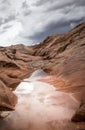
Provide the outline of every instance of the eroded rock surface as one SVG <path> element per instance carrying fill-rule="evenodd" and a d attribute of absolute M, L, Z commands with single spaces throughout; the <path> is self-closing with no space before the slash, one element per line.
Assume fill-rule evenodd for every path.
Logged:
<path fill-rule="evenodd" d="M 12 92 L 22 80 L 30 76 L 34 71 L 38 69 L 42 69 L 46 72 L 47 72 L 49 76 L 48 80 L 43 79 L 44 82 L 49 82 L 49 83 L 54 85 L 54 86 L 62 91 L 64 91 L 69 93 L 71 92 L 80 102 L 81 100 L 81 105 L 79 109 L 85 105 L 85 75 L 85 27 L 85 23 L 82 24 L 76 27 L 69 32 L 65 34 L 61 34 L 57 35 L 49 36 L 41 43 L 37 45 L 31 47 L 20 44 L 18 45 L 7 47 L 0 47 L 0 79 L 2 83 L 6 86 L 7 90 L 5 90 L 6 92 L 10 90 L 11 90 L 8 95 L 10 102 L 14 103 L 9 105 L 11 106 L 6 106 L 10 104 L 6 101 L 4 101 L 4 98 L 0 97 L 0 99 L 1 103 L 5 102 L 7 103 L 3 106 L 10 108 L 10 107 L 14 109 L 15 104 L 16 104 L 15 97 L 16 96 L 12 95 Z M 1 95 L 3 95 L 2 90 L 3 92 L 3 89 L 0 84 L 1 91 Z M 13 97 L 13 98 L 10 97 L 10 93 Z M 83 121 L 80 117 L 78 121 L 82 120 Z M 81 111 L 77 111 L 78 114 Z M 75 113 L 74 119 L 75 118 L 76 114 Z M 7 96 L 4 97 L 7 98 Z"/>

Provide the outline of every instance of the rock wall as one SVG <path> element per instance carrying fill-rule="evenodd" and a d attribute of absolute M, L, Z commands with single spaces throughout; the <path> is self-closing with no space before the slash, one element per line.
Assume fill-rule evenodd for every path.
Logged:
<path fill-rule="evenodd" d="M 13 46 L 14 45 L 7 47 L 0 47 L 0 97 L 0 108 L 6 109 L 9 108 L 14 109 L 15 105 L 17 101 L 16 97 L 12 92 L 12 90 L 16 89 L 17 85 L 25 78 L 26 78 L 31 75 L 34 71 L 38 69 L 42 69 L 46 72 L 47 72 L 49 76 L 48 81 L 47 79 L 45 80 L 44 78 L 43 82 L 48 82 L 56 87 L 58 86 L 58 89 L 62 91 L 69 92 L 73 93 L 76 98 L 81 101 L 81 105 L 79 109 L 75 115 L 72 120 L 75 121 L 85 121 L 85 114 L 82 114 L 81 110 L 85 112 L 85 109 L 82 109 L 83 106 L 85 106 L 85 79 L 85 29 L 85 23 L 81 24 L 65 34 L 54 35 L 52 36 L 48 36 L 44 41 L 37 45 L 31 46 L 31 47 L 20 44 Z M 3 96 L 3 88 L 5 89 L 4 90 L 7 94 Z M 10 99 L 10 103 L 4 98 L 8 99 L 6 98 Z M 79 113 L 80 115 L 81 113 L 82 118 L 81 120 Z"/>

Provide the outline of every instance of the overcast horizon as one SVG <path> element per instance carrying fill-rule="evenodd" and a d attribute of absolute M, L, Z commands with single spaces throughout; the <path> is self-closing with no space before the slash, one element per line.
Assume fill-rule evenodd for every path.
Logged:
<path fill-rule="evenodd" d="M 0 46 L 7 46 L 19 43 L 23 44 L 30 45 L 37 43 L 38 43 L 43 40 L 49 35 L 64 33 L 70 30 L 80 23 L 85 22 L 85 0 L 43 0 L 34 0 L 36 1 L 30 0 L 0 0 Z"/>

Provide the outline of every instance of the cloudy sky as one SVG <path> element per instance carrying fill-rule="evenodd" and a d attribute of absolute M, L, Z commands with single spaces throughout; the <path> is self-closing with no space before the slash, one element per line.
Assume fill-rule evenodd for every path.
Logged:
<path fill-rule="evenodd" d="M 85 22 L 85 0 L 0 0 L 0 46 L 8 46 L 13 44 L 22 43 L 27 45 L 31 45 L 39 42 L 43 40 L 46 36 L 59 33 L 63 33 L 66 32 L 74 27 L 78 24 L 82 22 Z"/>

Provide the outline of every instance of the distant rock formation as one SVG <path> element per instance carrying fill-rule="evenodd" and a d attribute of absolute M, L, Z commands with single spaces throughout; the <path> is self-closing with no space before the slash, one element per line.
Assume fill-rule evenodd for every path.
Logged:
<path fill-rule="evenodd" d="M 21 44 L 17 45 L 13 45 L 8 47 L 0 47 L 0 108 L 4 107 L 5 108 L 9 108 L 14 109 L 14 107 L 17 101 L 16 97 L 12 92 L 12 90 L 16 89 L 17 85 L 24 79 L 31 75 L 35 70 L 39 69 L 43 69 L 49 76 L 48 80 L 43 79 L 43 82 L 48 82 L 56 87 L 60 87 L 58 89 L 62 91 L 68 92 L 72 92 L 75 97 L 79 100 L 81 101 L 81 105 L 79 109 L 72 119 L 74 121 L 85 121 L 85 114 L 82 115 L 81 109 L 82 110 L 84 114 L 85 112 L 85 86 L 85 23 L 81 24 L 65 34 L 54 35 L 52 36 L 48 36 L 44 41 L 37 45 L 31 46 L 26 46 Z M 4 96 L 3 89 L 6 94 Z M 7 102 L 9 98 L 10 102 Z"/>

